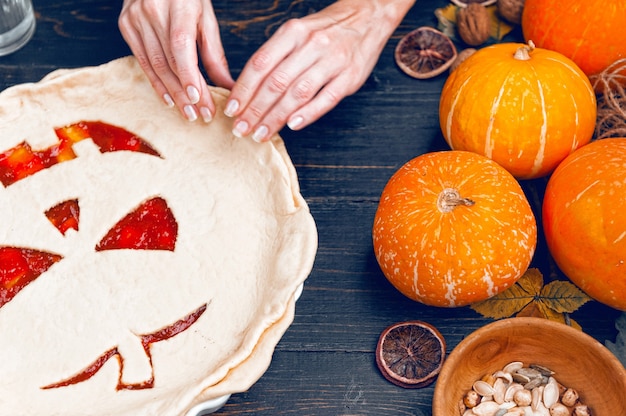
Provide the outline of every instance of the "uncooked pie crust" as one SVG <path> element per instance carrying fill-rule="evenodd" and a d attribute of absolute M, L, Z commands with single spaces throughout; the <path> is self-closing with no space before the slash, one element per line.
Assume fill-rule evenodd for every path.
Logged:
<path fill-rule="evenodd" d="M 296 172 L 278 135 L 263 145 L 231 135 L 232 121 L 222 115 L 227 91 L 211 89 L 219 111 L 212 123 L 190 123 L 161 103 L 132 56 L 97 67 L 55 72 L 38 83 L 15 86 L 0 93 L 0 153 L 25 141 L 34 149 L 44 149 L 58 142 L 53 129 L 82 121 L 101 121 L 135 133 L 157 150 L 161 157 L 126 151 L 100 153 L 89 139 L 73 145 L 78 158 L 60 163 L 0 189 L 0 246 L 25 247 L 63 255 L 59 261 L 0 308 L 0 416 L 105 416 L 182 415 L 199 402 L 248 389 L 268 367 L 275 346 L 294 318 L 294 293 L 311 271 L 317 246 L 317 234 L 312 217 L 299 190 Z M 115 222 L 143 201 L 156 196 L 165 198 L 179 225 L 175 251 L 131 250 L 94 251 L 94 247 Z M 48 208 L 68 199 L 79 199 L 81 214 L 79 230 L 62 235 L 43 214 Z M 139 337 L 169 326 L 203 306 L 207 309 L 188 329 L 145 349 Z M 90 377 L 62 387 L 43 388 L 73 377 L 114 347 L 120 352 Z M 119 388 L 121 382 L 125 385 L 141 385 L 152 377 L 152 387 L 135 389 Z"/>

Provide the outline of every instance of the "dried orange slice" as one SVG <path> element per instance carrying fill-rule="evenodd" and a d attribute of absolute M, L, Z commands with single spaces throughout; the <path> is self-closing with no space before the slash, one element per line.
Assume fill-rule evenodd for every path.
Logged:
<path fill-rule="evenodd" d="M 486 7 L 490 5 L 495 4 L 497 0 L 451 0 L 454 4 L 460 7 L 466 7 L 471 3 L 478 3 Z"/>
<path fill-rule="evenodd" d="M 443 336 L 433 325 L 420 321 L 409 321 L 394 324 L 388 327 L 381 333 L 376 350 L 376 362 L 382 374 L 388 381 L 405 388 L 421 388 L 430 385 L 439 373 L 444 362 L 446 345 Z"/>
<path fill-rule="evenodd" d="M 433 28 L 427 26 L 423 26 L 412 31 L 403 37 L 399 42 L 396 47 L 394 56 L 397 64 L 403 72 L 412 77 L 419 79 L 424 79 L 431 78 L 440 74 L 449 68 L 457 56 L 457 50 L 450 38 L 443 33 Z"/>

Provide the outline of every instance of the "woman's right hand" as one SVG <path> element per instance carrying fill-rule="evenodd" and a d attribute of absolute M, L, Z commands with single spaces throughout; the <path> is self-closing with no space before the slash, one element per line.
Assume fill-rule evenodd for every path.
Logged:
<path fill-rule="evenodd" d="M 210 0 L 124 0 L 118 24 L 122 34 L 154 88 L 168 106 L 177 107 L 186 119 L 193 121 L 200 117 L 207 123 L 214 117 L 216 109 L 207 85 L 200 71 L 198 59 L 198 52 L 209 77 L 216 85 L 229 89 L 235 84 L 230 73 L 221 40 L 218 23 Z"/>

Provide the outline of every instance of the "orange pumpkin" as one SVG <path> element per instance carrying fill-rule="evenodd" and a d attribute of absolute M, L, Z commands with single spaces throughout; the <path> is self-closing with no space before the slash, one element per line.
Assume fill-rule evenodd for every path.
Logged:
<path fill-rule="evenodd" d="M 494 161 L 475 153 L 462 151 L 444 151 L 424 154 L 409 161 L 394 174 L 383 190 L 373 225 L 373 244 L 376 257 L 385 277 L 405 296 L 428 305 L 443 307 L 457 307 L 487 299 L 514 284 L 528 268 L 536 246 L 537 231 L 535 219 L 529 204 L 519 184 L 512 175 Z"/>
<path fill-rule="evenodd" d="M 597 74 L 619 59 L 626 58 L 626 0 L 614 0 L 609 2 L 602 0 L 571 0 L 565 3 L 554 0 L 525 0 L 522 18 L 522 26 L 524 39 L 533 41 L 537 46 L 559 52 L 571 59 L 589 76 Z"/>
<path fill-rule="evenodd" d="M 502 43 L 481 49 L 459 65 L 446 81 L 441 94 L 439 114 L 441 128 L 445 139 L 452 149 L 473 151 L 493 159 L 519 179 L 537 178 L 549 174 L 570 153 L 591 140 L 595 128 L 596 114 L 596 101 L 594 92 L 588 79 L 572 61 L 558 53 L 526 45 L 513 43 Z"/>
<path fill-rule="evenodd" d="M 626 215 L 626 200 L 623 196 L 626 191 L 626 138 L 613 138 L 596 141 L 578 150 L 564 160 L 555 171 L 549 180 L 544 198 L 542 218 L 548 247 L 557 264 L 564 274 L 590 296 L 603 303 L 620 310 L 626 310 Z"/>

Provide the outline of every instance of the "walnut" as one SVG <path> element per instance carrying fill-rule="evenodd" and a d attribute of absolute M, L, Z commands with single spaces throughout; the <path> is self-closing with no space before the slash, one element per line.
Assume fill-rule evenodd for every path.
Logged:
<path fill-rule="evenodd" d="M 499 13 L 503 18 L 511 23 L 519 25 L 521 22 L 522 15 L 524 4 L 524 0 L 497 0 L 497 8 Z"/>
<path fill-rule="evenodd" d="M 477 46 L 482 44 L 488 40 L 490 35 L 490 19 L 487 9 L 482 5 L 478 3 L 471 3 L 465 8 L 460 8 L 457 17 L 457 26 L 460 37 L 467 44 L 473 46 Z"/>

